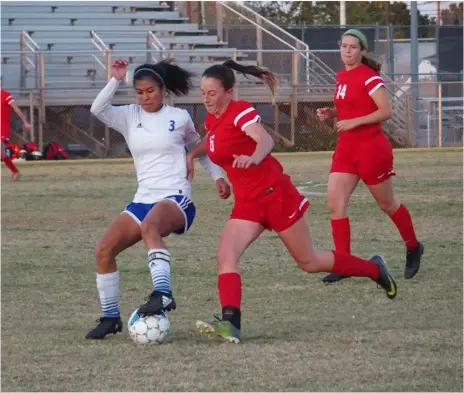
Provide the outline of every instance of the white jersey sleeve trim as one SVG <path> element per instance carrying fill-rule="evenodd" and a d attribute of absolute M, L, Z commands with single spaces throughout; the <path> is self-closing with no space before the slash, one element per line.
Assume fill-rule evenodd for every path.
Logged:
<path fill-rule="evenodd" d="M 234 121 L 234 126 L 237 126 L 239 120 L 245 115 L 255 110 L 253 107 L 250 107 L 243 111 L 239 114 L 236 117 Z"/>
<path fill-rule="evenodd" d="M 380 83 L 378 84 L 373 88 L 370 90 L 368 94 L 370 95 L 368 96 L 370 96 L 381 87 L 384 86 L 384 83 Z"/>
<path fill-rule="evenodd" d="M 128 123 L 129 107 L 128 105 L 115 107 L 110 104 L 119 86 L 120 82 L 114 78 L 112 78 L 96 97 L 91 107 L 91 113 L 97 117 L 101 121 L 108 126 L 118 131 L 124 135 L 128 134 Z"/>
<path fill-rule="evenodd" d="M 379 80 L 383 83 L 383 79 L 379 76 L 374 76 L 370 78 L 365 82 L 365 86 L 366 86 L 371 82 L 378 79 Z"/>
<path fill-rule="evenodd" d="M 241 130 L 244 131 L 245 131 L 246 128 L 251 125 L 259 121 L 260 120 L 260 116 L 258 114 L 255 118 L 249 121 L 242 126 Z"/>

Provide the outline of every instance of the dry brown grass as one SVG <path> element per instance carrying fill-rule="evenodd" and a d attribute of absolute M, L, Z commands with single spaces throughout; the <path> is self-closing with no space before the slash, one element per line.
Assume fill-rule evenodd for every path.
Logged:
<path fill-rule="evenodd" d="M 307 275 L 297 269 L 275 235 L 267 232 L 243 257 L 242 271 L 244 281 L 243 344 L 236 346 L 207 341 L 196 335 L 195 320 L 219 311 L 216 295 L 215 249 L 218 234 L 227 218 L 232 202 L 218 200 L 211 181 L 200 171 L 195 181 L 194 197 L 198 210 L 197 220 L 187 236 L 168 239 L 174 258 L 172 273 L 178 309 L 170 315 L 173 332 L 173 343 L 157 347 L 138 347 L 130 341 L 126 331 L 101 342 L 83 340 L 84 336 L 100 313 L 95 286 L 94 241 L 133 196 L 135 183 L 132 165 L 126 160 L 22 165 L 23 179 L 13 184 L 6 170 L 2 168 L 2 390 L 11 391 L 316 391 L 362 390 L 387 391 L 462 391 L 462 267 L 462 151 L 402 151 L 396 153 L 397 177 L 395 181 L 399 195 L 412 212 L 419 236 L 426 246 L 423 268 L 415 279 L 406 282 L 402 277 L 404 254 L 403 245 L 392 223 L 377 208 L 364 187 L 358 189 L 350 207 L 354 252 L 366 258 L 377 250 L 383 252 L 399 283 L 399 296 L 390 302 L 373 283 L 362 279 L 351 279 L 334 286 L 320 284 L 321 275 Z M 140 244 L 119 257 L 121 276 L 121 310 L 125 320 L 150 291 L 150 280 L 144 248 Z M 284 166 L 298 184 L 326 183 L 331 154 L 327 154 L 281 155 Z M 318 246 L 331 249 L 330 225 L 323 195 L 311 196 L 312 207 L 308 216 Z M 306 191 L 323 193 L 326 188 L 310 186 Z"/>

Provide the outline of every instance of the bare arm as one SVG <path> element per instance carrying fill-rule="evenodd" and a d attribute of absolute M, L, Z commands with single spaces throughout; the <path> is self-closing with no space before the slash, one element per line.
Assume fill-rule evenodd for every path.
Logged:
<path fill-rule="evenodd" d="M 251 157 L 253 161 L 253 163 L 258 164 L 271 152 L 274 146 L 274 141 L 269 134 L 260 123 L 254 123 L 249 126 L 245 128 L 245 133 L 253 139 L 257 144 L 256 148 L 254 152 Z"/>
<path fill-rule="evenodd" d="M 384 87 L 377 89 L 377 90 L 371 94 L 371 97 L 374 101 L 378 109 L 374 112 L 368 115 L 360 117 L 356 119 L 359 126 L 364 125 L 378 123 L 387 120 L 391 117 L 391 108 L 387 91 Z"/>
<path fill-rule="evenodd" d="M 260 123 L 253 123 L 245 128 L 243 131 L 257 143 L 254 153 L 250 156 L 242 155 L 233 155 L 234 161 L 231 167 L 246 169 L 253 165 L 258 165 L 272 150 L 274 146 L 274 142 L 272 138 L 269 134 Z"/>
<path fill-rule="evenodd" d="M 190 149 L 188 149 L 189 151 L 188 155 L 192 160 L 199 157 L 203 156 L 207 154 L 206 147 L 206 137 L 200 141 L 200 142 Z"/>

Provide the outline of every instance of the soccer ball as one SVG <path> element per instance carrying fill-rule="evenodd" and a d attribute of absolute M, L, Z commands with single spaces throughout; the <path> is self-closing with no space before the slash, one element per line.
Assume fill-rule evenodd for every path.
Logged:
<path fill-rule="evenodd" d="M 152 315 L 144 317 L 139 316 L 136 309 L 131 315 L 128 322 L 128 329 L 131 339 L 138 344 L 161 344 L 169 341 L 170 323 L 165 315 Z"/>

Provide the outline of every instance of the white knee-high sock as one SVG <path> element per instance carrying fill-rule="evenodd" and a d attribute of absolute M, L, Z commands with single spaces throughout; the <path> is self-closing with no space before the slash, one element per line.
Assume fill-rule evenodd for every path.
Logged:
<path fill-rule="evenodd" d="M 97 287 L 99 294 L 102 311 L 104 317 L 117 317 L 120 315 L 119 308 L 119 272 L 117 271 L 112 273 L 106 274 L 97 274 L 96 283 L 97 281 Z"/>
<path fill-rule="evenodd" d="M 150 270 L 152 278 L 152 282 L 153 290 L 159 291 L 165 293 L 170 293 L 171 291 L 170 267 L 171 257 L 169 252 L 165 249 L 150 249 L 148 252 L 148 266 Z"/>

